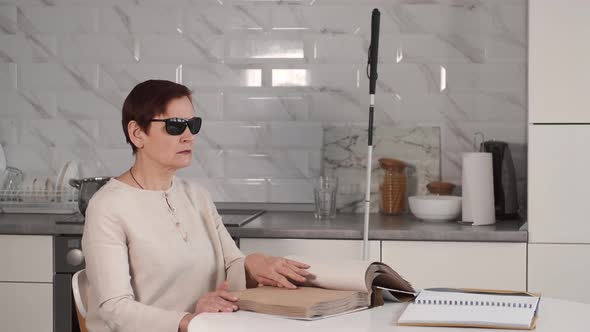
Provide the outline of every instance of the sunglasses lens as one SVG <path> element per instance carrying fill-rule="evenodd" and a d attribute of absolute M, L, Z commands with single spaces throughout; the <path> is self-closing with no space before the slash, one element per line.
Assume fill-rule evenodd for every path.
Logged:
<path fill-rule="evenodd" d="M 190 119 L 187 122 L 190 132 L 194 135 L 196 135 L 200 130 L 202 123 L 202 119 L 198 117 L 194 117 Z"/>
<path fill-rule="evenodd" d="M 180 135 L 183 133 L 187 126 L 187 122 L 171 121 L 167 121 L 166 124 L 166 130 L 168 134 L 175 136 Z"/>

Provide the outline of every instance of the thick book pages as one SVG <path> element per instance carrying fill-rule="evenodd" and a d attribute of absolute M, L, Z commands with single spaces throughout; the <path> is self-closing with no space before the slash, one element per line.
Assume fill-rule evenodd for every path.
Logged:
<path fill-rule="evenodd" d="M 413 303 L 409 304 L 398 320 L 398 325 L 425 326 L 446 326 L 514 329 L 528 330 L 533 329 L 539 300 L 538 296 L 523 294 L 516 295 L 507 292 L 497 293 L 478 292 L 472 291 L 464 292 L 459 290 L 455 291 L 442 291 L 422 290 Z"/>
<path fill-rule="evenodd" d="M 246 310 L 291 318 L 308 319 L 313 319 L 314 317 L 329 316 L 369 306 L 368 298 L 365 293 L 356 291 L 334 290 L 311 287 L 300 287 L 294 290 L 264 286 L 259 288 L 248 289 L 239 293 L 239 300 L 238 305 L 241 310 Z"/>
<path fill-rule="evenodd" d="M 413 298 L 416 294 L 410 283 L 404 279 L 390 267 L 383 263 L 357 260 L 340 260 L 293 256 L 287 258 L 306 263 L 310 265 L 308 282 L 298 284 L 299 288 L 293 290 L 271 287 L 259 287 L 234 293 L 239 298 L 238 303 L 240 310 L 246 310 L 286 317 L 304 319 L 310 319 L 338 314 L 365 307 L 375 306 L 383 304 L 383 297 L 381 292 L 388 291 L 399 299 L 406 297 Z"/>

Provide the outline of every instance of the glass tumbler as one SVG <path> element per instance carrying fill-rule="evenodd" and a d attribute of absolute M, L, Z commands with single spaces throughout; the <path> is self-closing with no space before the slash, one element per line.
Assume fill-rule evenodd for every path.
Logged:
<path fill-rule="evenodd" d="M 314 188 L 315 210 L 315 215 L 316 219 L 333 219 L 336 214 L 336 198 L 338 186 L 338 181 L 337 177 L 329 176 L 321 176 L 316 180 Z"/>

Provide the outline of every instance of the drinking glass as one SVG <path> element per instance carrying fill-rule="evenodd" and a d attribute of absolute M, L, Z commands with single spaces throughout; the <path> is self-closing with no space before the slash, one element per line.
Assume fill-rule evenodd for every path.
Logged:
<path fill-rule="evenodd" d="M 320 176 L 315 182 L 314 190 L 315 206 L 315 217 L 318 219 L 333 219 L 336 214 L 336 198 L 338 185 L 338 181 L 337 177 L 331 176 Z"/>

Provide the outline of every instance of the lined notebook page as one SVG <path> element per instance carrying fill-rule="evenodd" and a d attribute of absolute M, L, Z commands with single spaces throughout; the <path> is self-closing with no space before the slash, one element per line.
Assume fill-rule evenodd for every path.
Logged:
<path fill-rule="evenodd" d="M 409 304 L 398 321 L 399 324 L 423 325 L 439 325 L 472 326 L 527 329 L 531 327 L 539 301 L 539 297 L 526 296 L 478 294 L 455 292 L 440 292 L 423 290 L 416 299 L 414 303 Z"/>

